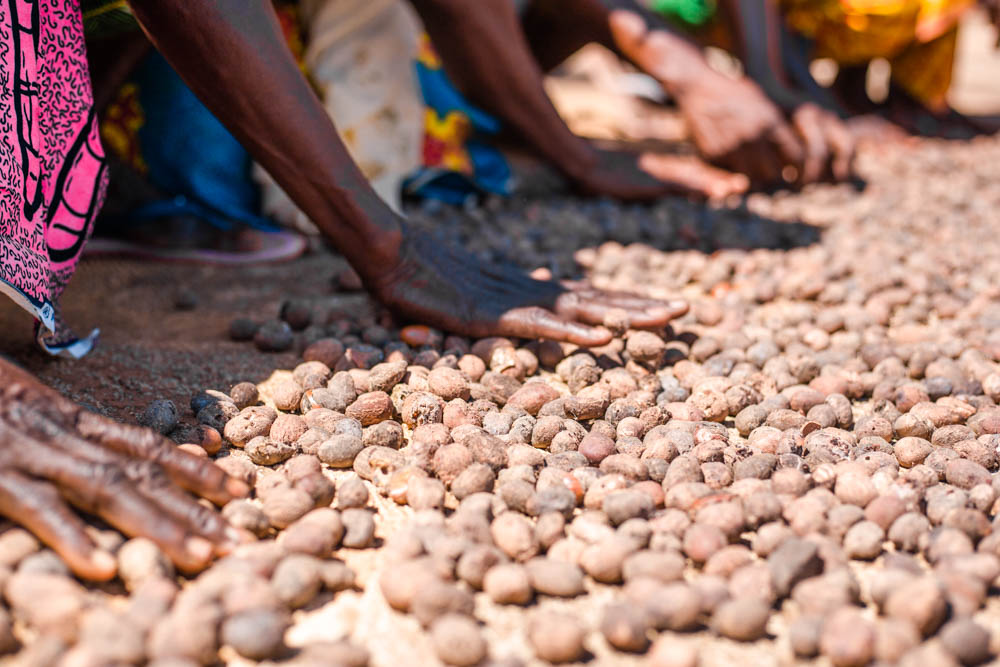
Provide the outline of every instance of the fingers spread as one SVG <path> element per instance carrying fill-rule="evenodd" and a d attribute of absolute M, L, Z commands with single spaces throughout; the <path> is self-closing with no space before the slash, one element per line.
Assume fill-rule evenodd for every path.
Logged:
<path fill-rule="evenodd" d="M 13 470 L 2 470 L 0 474 L 0 513 L 25 527 L 59 554 L 76 575 L 89 580 L 106 581 L 114 577 L 116 572 L 116 561 L 112 555 L 102 550 L 97 549 L 86 533 L 83 521 L 73 513 L 50 483 L 34 480 Z"/>
<path fill-rule="evenodd" d="M 542 338 L 573 343 L 580 346 L 593 347 L 607 344 L 613 338 L 609 330 L 599 327 L 592 327 L 576 322 L 561 319 L 552 312 L 540 307 L 526 307 L 511 310 L 505 313 L 499 318 L 498 325 L 499 335 L 527 338 Z"/>
<path fill-rule="evenodd" d="M 116 423 L 91 413 L 80 413 L 77 428 L 81 435 L 95 441 L 128 458 L 138 458 L 159 463 L 174 482 L 218 505 L 222 505 L 236 497 L 244 497 L 250 492 L 245 484 L 229 477 L 217 466 L 210 461 L 196 457 L 175 447 L 170 441 L 148 429 Z"/>
<path fill-rule="evenodd" d="M 639 158 L 639 166 L 654 177 L 673 186 L 678 191 L 685 194 L 691 193 L 710 198 L 721 198 L 733 194 L 742 194 L 749 186 L 749 182 L 745 175 L 732 173 L 712 167 L 693 157 L 646 153 Z"/>
<path fill-rule="evenodd" d="M 680 316 L 687 312 L 688 306 L 686 302 L 663 302 L 626 295 L 593 291 L 595 292 L 569 293 L 557 300 L 556 312 L 564 317 L 596 325 L 603 324 L 610 311 L 624 311 L 630 326 L 641 328 L 661 327 L 667 324 L 670 320 Z"/>

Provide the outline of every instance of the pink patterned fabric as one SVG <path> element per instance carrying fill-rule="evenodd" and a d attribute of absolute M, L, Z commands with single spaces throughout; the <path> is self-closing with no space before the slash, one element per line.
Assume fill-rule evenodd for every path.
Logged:
<path fill-rule="evenodd" d="M 74 271 L 102 201 L 107 181 L 106 167 L 95 118 L 79 0 L 0 0 L 0 288 L 41 322 L 39 341 L 52 353 L 67 352 L 77 357 L 89 350 L 92 337 L 79 341 L 62 321 L 57 301 Z"/>

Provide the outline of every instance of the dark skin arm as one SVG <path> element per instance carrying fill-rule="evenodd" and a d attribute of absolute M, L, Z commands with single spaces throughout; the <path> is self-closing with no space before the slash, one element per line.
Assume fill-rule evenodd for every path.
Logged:
<path fill-rule="evenodd" d="M 348 155 L 324 109 L 300 73 L 284 43 L 274 12 L 266 0 L 131 0 L 133 11 L 154 43 L 193 90 L 268 171 L 354 267 L 371 293 L 399 316 L 470 336 L 502 335 L 559 339 L 583 345 L 602 345 L 610 340 L 610 332 L 598 326 L 609 309 L 623 306 L 637 326 L 660 326 L 687 309 L 683 303 L 667 304 L 534 279 L 514 268 L 485 265 L 463 251 L 441 246 L 409 230 L 403 220 L 391 212 L 375 194 Z"/>
<path fill-rule="evenodd" d="M 70 402 L 0 356 L 0 513 L 25 526 L 63 558 L 76 574 L 86 579 L 107 580 L 116 575 L 115 557 L 95 546 L 74 509 L 98 516 L 129 536 L 145 537 L 157 543 L 182 571 L 191 572 L 204 568 L 216 554 L 226 553 L 241 537 L 214 511 L 198 503 L 186 490 L 221 505 L 250 491 L 243 483 L 229 478 L 210 461 L 189 454 L 150 430 L 114 423 Z"/>
<path fill-rule="evenodd" d="M 610 331 L 584 323 L 600 323 L 609 309 L 623 308 L 636 326 L 660 326 L 688 309 L 683 302 L 669 304 L 535 280 L 519 271 L 483 265 L 462 252 L 439 247 L 413 233 L 377 197 L 348 156 L 325 112 L 290 58 L 268 0 L 135 0 L 133 8 L 152 38 L 199 95 L 270 171 L 354 266 L 374 295 L 401 315 L 474 337 L 492 334 L 565 340 L 597 346 L 610 341 Z M 83 579 L 108 580 L 116 574 L 115 558 L 96 547 L 74 509 L 96 515 L 128 535 L 146 537 L 156 542 L 183 572 L 198 571 L 241 539 L 216 512 L 195 501 L 195 494 L 220 505 L 249 493 L 249 489 L 208 461 L 186 453 L 148 429 L 117 424 L 76 406 L 0 357 L 0 513 L 26 527 L 57 552 Z"/>
<path fill-rule="evenodd" d="M 412 0 L 452 79 L 473 101 L 501 118 L 537 155 L 556 167 L 584 194 L 611 196 L 627 200 L 648 200 L 673 192 L 722 197 L 745 190 L 745 180 L 688 160 L 676 169 L 670 158 L 598 150 L 572 132 L 560 117 L 543 88 L 543 73 L 526 40 L 511 0 Z"/>
<path fill-rule="evenodd" d="M 853 136 L 838 116 L 836 99 L 812 79 L 806 52 L 792 43 L 776 4 L 765 0 L 723 0 L 721 7 L 736 39 L 736 54 L 743 63 L 748 76 L 761 86 L 770 99 L 788 114 L 802 141 L 804 150 L 800 182 L 807 183 L 823 179 L 846 180 L 850 175 L 855 145 Z"/>
<path fill-rule="evenodd" d="M 854 149 L 841 142 L 827 146 L 825 133 L 815 131 L 813 120 L 818 114 L 809 112 L 797 113 L 797 104 L 784 105 L 769 98 L 770 93 L 749 77 L 729 78 L 710 68 L 699 46 L 636 0 L 533 0 L 524 17 L 525 30 L 535 54 L 545 67 L 552 67 L 587 42 L 598 42 L 613 50 L 659 81 L 677 102 L 691 130 L 692 137 L 702 156 L 721 167 L 744 173 L 759 185 L 781 184 L 785 166 L 797 169 L 800 183 L 809 183 L 834 172 L 838 178 L 846 177 L 839 165 L 849 163 Z M 746 25 L 763 30 L 764 14 L 754 14 Z M 764 62 L 760 69 L 769 72 Z"/>

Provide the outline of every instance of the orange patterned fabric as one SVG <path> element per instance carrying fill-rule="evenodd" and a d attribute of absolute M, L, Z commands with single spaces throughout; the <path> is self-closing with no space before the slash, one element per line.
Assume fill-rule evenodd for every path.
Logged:
<path fill-rule="evenodd" d="M 814 40 L 816 57 L 830 58 L 842 65 L 862 65 L 876 58 L 885 58 L 891 63 L 893 81 L 929 108 L 942 108 L 951 80 L 957 34 L 957 23 L 963 13 L 973 5 L 973 0 L 780 0 L 782 9 L 790 28 Z"/>

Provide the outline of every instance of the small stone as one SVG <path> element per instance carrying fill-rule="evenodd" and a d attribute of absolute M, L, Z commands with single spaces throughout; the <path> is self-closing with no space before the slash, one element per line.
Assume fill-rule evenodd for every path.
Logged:
<path fill-rule="evenodd" d="M 289 625 L 288 615 L 282 611 L 271 609 L 254 609 L 239 613 L 226 619 L 221 626 L 220 636 L 222 643 L 230 646 L 243 657 L 253 660 L 264 660 L 278 655 L 284 647 L 284 634 Z"/>
<path fill-rule="evenodd" d="M 365 447 L 361 438 L 351 434 L 341 434 L 333 436 L 321 444 L 315 453 L 322 462 L 334 468 L 349 468 L 353 466 L 356 458 Z"/>
<path fill-rule="evenodd" d="M 252 463 L 263 466 L 272 466 L 287 460 L 297 452 L 295 445 L 276 441 L 266 436 L 258 436 L 246 443 L 245 450 Z"/>
<path fill-rule="evenodd" d="M 991 476 L 988 470 L 981 465 L 970 460 L 958 458 L 948 462 L 945 467 L 945 478 L 949 483 L 966 490 L 971 489 L 977 485 L 982 484 L 990 484 L 992 480 Z"/>
<path fill-rule="evenodd" d="M 647 656 L 647 662 L 650 667 L 697 667 L 698 661 L 698 649 L 691 643 L 670 635 L 661 635 L 653 644 Z"/>
<path fill-rule="evenodd" d="M 286 528 L 279 536 L 278 542 L 287 552 L 302 553 L 322 558 L 328 557 L 339 544 L 344 534 L 344 527 L 339 513 L 329 508 L 319 508 L 309 512 Z"/>
<path fill-rule="evenodd" d="M 152 578 L 171 578 L 174 574 L 173 564 L 156 544 L 146 538 L 134 538 L 124 543 L 118 551 L 117 555 L 118 563 L 118 575 L 125 582 L 127 590 L 134 591 L 146 580 Z"/>
<path fill-rule="evenodd" d="M 449 485 L 467 468 L 473 463 L 472 455 L 468 448 L 456 443 L 440 447 L 433 456 L 433 465 L 435 475 L 445 484 Z"/>
<path fill-rule="evenodd" d="M 879 625 L 877 629 L 875 652 L 876 659 L 893 664 L 897 662 L 909 651 L 920 644 L 921 637 L 912 624 L 907 621 L 899 619 L 884 619 Z"/>
<path fill-rule="evenodd" d="M 450 583 L 434 578 L 425 581 L 419 588 L 411 606 L 411 613 L 415 616 L 422 626 L 426 628 L 439 618 L 446 614 L 458 614 L 466 616 L 471 616 L 474 610 L 474 600 L 472 594 Z"/>
<path fill-rule="evenodd" d="M 363 427 L 371 425 L 391 418 L 393 410 L 392 402 L 388 394 L 382 391 L 376 391 L 359 395 L 352 404 L 347 407 L 345 414 L 349 417 L 358 419 Z"/>
<path fill-rule="evenodd" d="M 344 347 L 338 340 L 331 338 L 323 338 L 312 343 L 303 351 L 303 361 L 317 361 L 322 363 L 329 368 L 334 368 L 343 356 L 344 352 Z"/>
<path fill-rule="evenodd" d="M 716 610 L 711 619 L 711 626 L 713 630 L 722 636 L 740 641 L 753 641 L 763 637 L 766 631 L 766 626 L 770 613 L 770 606 L 766 603 L 757 598 L 743 598 L 723 602 Z"/>
<path fill-rule="evenodd" d="M 650 643 L 646 633 L 648 629 L 645 615 L 640 609 L 628 604 L 612 604 L 605 608 L 600 627 L 602 633 L 609 644 L 622 651 L 637 653 L 645 651 Z"/>
<path fill-rule="evenodd" d="M 798 617 L 789 627 L 789 642 L 796 657 L 803 658 L 814 658 L 820 651 L 820 639 L 823 628 L 824 618 L 816 616 L 806 615 Z"/>
<path fill-rule="evenodd" d="M 536 613 L 529 624 L 528 632 L 529 640 L 538 658 L 551 663 L 562 663 L 579 661 L 585 654 L 584 641 L 587 631 L 576 616 L 558 612 L 545 611 Z"/>
<path fill-rule="evenodd" d="M 158 399 L 151 402 L 139 419 L 139 423 L 163 435 L 167 435 L 176 428 L 178 424 L 179 416 L 177 408 L 173 401 L 161 399 Z"/>
<path fill-rule="evenodd" d="M 274 381 L 270 389 L 271 397 L 275 407 L 279 410 L 290 412 L 298 410 L 302 404 L 303 391 L 300 385 L 291 377 L 281 377 Z"/>
<path fill-rule="evenodd" d="M 874 654 L 876 641 L 876 632 L 869 622 L 855 609 L 850 607 L 837 610 L 824 622 L 820 642 L 820 651 L 827 656 L 835 667 L 862 667 L 870 662 Z"/>
<path fill-rule="evenodd" d="M 884 530 L 877 524 L 868 520 L 855 523 L 846 533 L 843 540 L 844 550 L 849 558 L 865 560 L 874 560 L 882 551 L 882 544 L 885 538 Z"/>
<path fill-rule="evenodd" d="M 236 341 L 249 341 L 253 339 L 258 330 L 260 325 L 252 320 L 244 318 L 237 318 L 230 321 L 228 331 L 230 339 Z"/>
<path fill-rule="evenodd" d="M 655 508 L 653 501 L 647 494 L 632 490 L 625 490 L 609 493 L 604 499 L 602 505 L 603 510 L 615 525 L 620 524 L 629 519 L 648 516 Z"/>
<path fill-rule="evenodd" d="M 242 382 L 233 386 L 229 394 L 236 406 L 241 409 L 258 404 L 259 399 L 259 392 L 257 386 L 249 382 Z"/>
<path fill-rule="evenodd" d="M 462 667 L 475 665 L 479 663 L 487 656 L 487 645 L 475 621 L 463 615 L 453 614 L 448 614 L 435 621 L 430 630 L 431 639 L 438 657 L 446 664 Z"/>
<path fill-rule="evenodd" d="M 482 588 L 492 600 L 499 604 L 507 604 L 524 605 L 529 603 L 534 595 L 528 571 L 521 565 L 510 563 L 512 564 L 499 564 L 487 571 L 482 581 Z"/>
<path fill-rule="evenodd" d="M 287 322 L 275 320 L 266 322 L 258 328 L 253 337 L 254 342 L 259 350 L 267 352 L 282 352 L 288 350 L 292 345 L 294 338 L 294 334 Z"/>
<path fill-rule="evenodd" d="M 344 547 L 359 549 L 371 546 L 375 537 L 375 525 L 372 512 L 366 509 L 351 508 L 343 511 L 341 517 L 345 530 L 342 543 Z"/>
<path fill-rule="evenodd" d="M 305 491 L 298 488 L 291 487 L 287 488 L 280 488 L 268 493 L 263 502 L 263 511 L 274 528 L 283 529 L 301 517 L 314 508 L 314 502 L 311 496 Z"/>
<path fill-rule="evenodd" d="M 352 475 L 338 485 L 336 492 L 336 499 L 338 508 L 342 509 L 362 507 L 367 506 L 369 499 L 369 492 L 367 487 L 361 479 Z"/>
<path fill-rule="evenodd" d="M 990 633 L 982 626 L 970 618 L 961 618 L 950 621 L 940 631 L 939 636 L 943 647 L 964 665 L 976 665 L 984 663 L 990 659 L 992 655 L 990 644 Z"/>
<path fill-rule="evenodd" d="M 583 438 L 578 447 L 578 451 L 585 456 L 590 463 L 594 464 L 598 464 L 616 451 L 615 442 L 613 439 L 600 433 L 592 432 Z"/>
<path fill-rule="evenodd" d="M 918 551 L 923 537 L 930 531 L 931 525 L 928 519 L 922 514 L 915 512 L 906 512 L 898 517 L 891 525 L 887 534 L 888 538 L 893 542 L 897 549 L 910 552 Z"/>
<path fill-rule="evenodd" d="M 473 494 L 483 492 L 489 492 L 493 490 L 495 475 L 490 467 L 481 463 L 473 463 L 460 473 L 451 483 L 451 493 L 460 500 Z"/>
<path fill-rule="evenodd" d="M 910 621 L 924 636 L 928 636 L 937 630 L 945 619 L 948 609 L 948 605 L 942 587 L 934 578 L 928 576 L 912 580 L 890 594 L 885 605 L 885 612 L 888 616 Z"/>
<path fill-rule="evenodd" d="M 285 604 L 294 609 L 305 606 L 315 597 L 322 587 L 322 580 L 321 575 L 322 563 L 319 559 L 303 554 L 294 554 L 286 557 L 277 565 L 271 578 L 271 584 L 278 596 Z"/>
<path fill-rule="evenodd" d="M 697 563 L 704 563 L 715 553 L 729 544 L 725 534 L 717 527 L 705 524 L 694 523 L 685 531 L 683 544 L 684 552 Z"/>
<path fill-rule="evenodd" d="M 775 589 L 779 597 L 785 597 L 797 583 L 805 579 L 819 574 L 823 569 L 823 562 L 819 555 L 818 549 L 814 542 L 796 538 L 791 538 L 785 540 L 767 559 Z"/>
<path fill-rule="evenodd" d="M 534 589 L 541 594 L 559 597 L 574 597 L 584 592 L 584 579 L 582 570 L 577 566 L 571 563 L 562 562 L 549 558 L 534 558 L 525 563 Z"/>
<path fill-rule="evenodd" d="M 269 431 L 269 436 L 272 441 L 293 447 L 298 439 L 308 430 L 307 422 L 301 417 L 293 414 L 279 414 L 272 424 Z"/>
<path fill-rule="evenodd" d="M 270 528 L 270 522 L 262 510 L 256 505 L 246 500 L 233 500 L 222 509 L 222 515 L 233 527 L 248 531 L 260 538 L 266 535 Z"/>
<path fill-rule="evenodd" d="M 490 530 L 494 541 L 498 548 L 508 556 L 516 560 L 523 561 L 530 559 L 538 553 L 539 547 L 532 525 L 521 515 L 515 512 L 504 512 L 493 520 Z"/>

